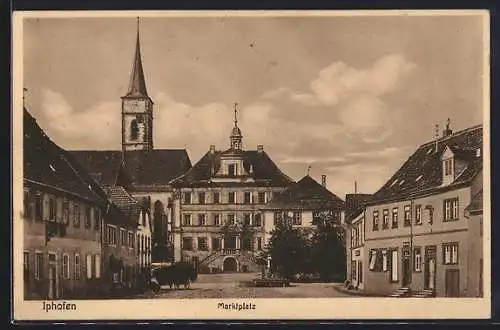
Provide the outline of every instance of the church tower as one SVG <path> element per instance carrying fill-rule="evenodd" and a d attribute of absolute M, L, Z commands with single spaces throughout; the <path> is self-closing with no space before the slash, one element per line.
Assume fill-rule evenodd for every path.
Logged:
<path fill-rule="evenodd" d="M 153 102 L 147 92 L 143 68 L 142 64 L 140 48 L 139 25 L 139 18 L 137 18 L 137 31 L 135 55 L 127 94 L 122 97 L 122 151 L 137 150 L 149 150 L 153 149 Z"/>

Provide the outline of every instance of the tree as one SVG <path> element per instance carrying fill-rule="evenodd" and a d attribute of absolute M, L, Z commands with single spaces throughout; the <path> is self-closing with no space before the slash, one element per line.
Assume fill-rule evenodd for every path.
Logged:
<path fill-rule="evenodd" d="M 298 273 L 302 272 L 308 263 L 309 255 L 309 244 L 306 236 L 300 229 L 294 228 L 287 222 L 278 222 L 274 229 L 271 233 L 271 237 L 268 244 L 266 252 L 267 256 L 271 258 L 271 271 L 275 272 L 284 277 L 289 278 Z"/>
<path fill-rule="evenodd" d="M 344 229 L 333 221 L 326 219 L 320 219 L 323 221 L 317 221 L 316 223 L 317 227 L 311 239 L 311 262 L 310 266 L 313 271 L 319 273 L 322 280 L 327 281 L 333 281 L 331 280 L 342 281 L 345 279 L 346 265 L 346 251 L 344 239 Z"/>

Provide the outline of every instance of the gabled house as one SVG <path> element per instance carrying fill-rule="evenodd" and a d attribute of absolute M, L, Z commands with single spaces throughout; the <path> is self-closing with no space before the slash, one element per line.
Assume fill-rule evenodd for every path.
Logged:
<path fill-rule="evenodd" d="M 478 242 L 482 240 L 475 231 L 470 229 L 470 220 L 465 215 L 465 209 L 482 188 L 482 163 L 483 131 L 482 126 L 476 126 L 457 132 L 450 130 L 449 123 L 442 136 L 420 146 L 416 150 L 393 176 L 375 193 L 372 200 L 366 204 L 365 215 L 365 234 L 364 245 L 368 259 L 364 266 L 364 290 L 384 294 L 406 295 L 413 291 L 418 295 L 440 296 L 444 297 L 475 296 L 478 291 L 478 283 L 471 283 L 467 278 L 479 278 L 482 267 L 471 262 L 474 258 L 481 259 L 480 253 L 470 251 L 470 242 Z"/>

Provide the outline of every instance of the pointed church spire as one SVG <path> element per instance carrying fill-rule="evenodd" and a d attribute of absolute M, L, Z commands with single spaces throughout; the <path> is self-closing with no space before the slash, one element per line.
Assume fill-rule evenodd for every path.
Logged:
<path fill-rule="evenodd" d="M 145 80 L 141 57 L 140 46 L 139 21 L 139 17 L 137 17 L 137 28 L 136 47 L 133 66 L 128 91 L 126 97 L 148 97 Z"/>

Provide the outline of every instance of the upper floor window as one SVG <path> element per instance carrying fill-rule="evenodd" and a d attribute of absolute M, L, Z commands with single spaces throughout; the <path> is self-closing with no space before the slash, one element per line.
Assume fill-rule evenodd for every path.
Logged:
<path fill-rule="evenodd" d="M 245 214 L 244 217 L 244 225 L 250 226 L 251 222 L 251 214 Z"/>
<path fill-rule="evenodd" d="M 382 225 L 383 229 L 387 229 L 389 227 L 388 222 L 389 224 L 389 211 L 388 209 L 384 209 L 383 212 L 383 223 Z"/>
<path fill-rule="evenodd" d="M 275 225 L 279 224 L 283 219 L 283 213 L 279 211 L 275 211 L 277 212 L 274 212 L 274 216 L 273 220 L 274 224 Z"/>
<path fill-rule="evenodd" d="M 414 248 L 413 258 L 414 262 L 414 271 L 417 272 L 421 272 L 422 270 L 422 257 L 421 248 L 419 247 L 415 247 L 417 248 Z"/>
<path fill-rule="evenodd" d="M 444 243 L 443 246 L 443 263 L 446 264 L 458 264 L 458 245 L 457 241 L 452 243 Z"/>
<path fill-rule="evenodd" d="M 444 165 L 444 174 L 445 176 L 452 175 L 453 171 L 453 159 L 451 158 L 447 159 L 446 159 L 443 161 Z"/>
<path fill-rule="evenodd" d="M 230 225 L 234 225 L 235 223 L 235 215 L 233 214 L 229 214 L 228 217 L 228 224 Z"/>
<path fill-rule="evenodd" d="M 191 226 L 191 214 L 184 214 L 183 217 L 183 225 L 186 226 Z"/>
<path fill-rule="evenodd" d="M 258 227 L 262 226 L 262 215 L 260 213 L 256 213 L 254 216 L 254 220 L 253 225 Z"/>
<path fill-rule="evenodd" d="M 101 211 L 98 207 L 94 208 L 94 227 L 97 232 L 100 228 L 101 216 Z"/>
<path fill-rule="evenodd" d="M 231 176 L 236 176 L 237 174 L 237 164 L 229 164 L 228 167 L 228 175 Z"/>
<path fill-rule="evenodd" d="M 292 221 L 293 225 L 301 225 L 302 223 L 302 213 L 299 211 L 295 211 L 297 212 L 293 212 L 293 219 Z"/>
<path fill-rule="evenodd" d="M 216 204 L 220 204 L 220 193 L 218 192 L 213 192 L 213 203 Z"/>
<path fill-rule="evenodd" d="M 411 224 L 411 209 L 410 205 L 405 205 L 404 208 L 404 226 L 410 226 Z"/>
<path fill-rule="evenodd" d="M 228 197 L 228 203 L 231 204 L 235 204 L 236 202 L 236 193 L 234 192 L 229 192 Z"/>
<path fill-rule="evenodd" d="M 201 204 L 205 204 L 205 192 L 199 192 L 198 195 L 198 203 Z"/>
<path fill-rule="evenodd" d="M 443 211 L 444 217 L 443 221 L 451 221 L 458 220 L 459 216 L 459 207 L 458 198 L 454 198 L 452 199 L 448 199 L 444 200 L 443 205 L 444 209 Z"/>
<path fill-rule="evenodd" d="M 221 222 L 220 221 L 220 215 L 218 214 L 214 214 L 213 217 L 213 224 L 216 226 L 220 226 Z"/>
<path fill-rule="evenodd" d="M 244 192 L 244 202 L 245 204 L 249 204 L 253 201 L 250 200 L 252 199 L 251 192 Z"/>
<path fill-rule="evenodd" d="M 191 192 L 185 192 L 184 195 L 184 204 L 191 204 L 192 200 L 191 199 Z"/>
<path fill-rule="evenodd" d="M 85 228 L 90 228 L 91 226 L 91 210 L 90 206 L 86 206 L 88 207 L 85 207 Z"/>
<path fill-rule="evenodd" d="M 205 226 L 206 224 L 206 218 L 205 214 L 198 214 L 198 222 L 199 226 Z"/>
<path fill-rule="evenodd" d="M 79 205 L 75 204 L 74 203 L 73 210 L 73 219 L 74 227 L 80 227 L 80 212 Z"/>
<path fill-rule="evenodd" d="M 138 123 L 136 119 L 134 119 L 131 121 L 130 128 L 130 138 L 131 140 L 135 140 L 138 138 L 139 130 Z"/>
<path fill-rule="evenodd" d="M 416 205 L 415 208 L 415 224 L 417 225 L 421 225 L 422 223 L 422 209 L 421 205 Z"/>
<path fill-rule="evenodd" d="M 69 201 L 65 200 L 63 203 L 63 222 L 64 224 L 68 224 L 69 220 Z"/>
<path fill-rule="evenodd" d="M 257 203 L 264 204 L 265 202 L 265 192 L 258 192 L 258 199 Z"/>
<path fill-rule="evenodd" d="M 120 228 L 120 242 L 122 246 L 126 246 L 127 245 L 127 241 L 126 230 L 122 228 Z"/>
<path fill-rule="evenodd" d="M 398 208 L 393 208 L 392 213 L 392 228 L 398 228 Z"/>
<path fill-rule="evenodd" d="M 117 228 L 113 226 L 108 225 L 107 230 L 107 240 L 108 244 L 112 245 L 116 245 L 117 241 Z"/>
<path fill-rule="evenodd" d="M 41 194 L 37 194 L 35 198 L 35 216 L 36 220 L 41 220 L 43 217 L 43 209 L 42 196 Z"/>
<path fill-rule="evenodd" d="M 55 221 L 56 217 L 56 206 L 55 199 L 53 198 L 49 198 L 49 220 Z"/>
<path fill-rule="evenodd" d="M 373 231 L 378 231 L 379 229 L 379 211 L 373 211 Z"/>

